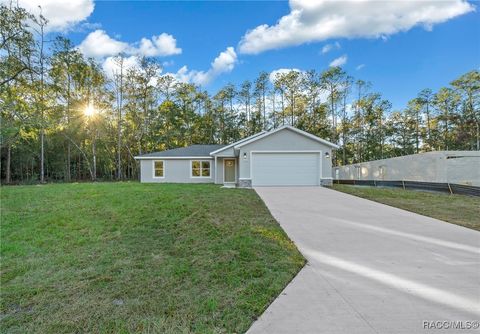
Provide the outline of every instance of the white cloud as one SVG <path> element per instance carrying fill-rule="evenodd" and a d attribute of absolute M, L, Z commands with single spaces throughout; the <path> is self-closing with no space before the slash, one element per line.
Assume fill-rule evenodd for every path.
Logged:
<path fill-rule="evenodd" d="M 292 71 L 296 71 L 297 72 L 302 73 L 304 72 L 300 70 L 295 68 L 279 68 L 279 69 L 271 71 L 269 75 L 269 79 L 272 84 L 275 82 L 276 77 L 282 74 L 288 73 Z"/>
<path fill-rule="evenodd" d="M 41 13 L 49 21 L 45 30 L 48 32 L 60 31 L 62 32 L 71 29 L 72 27 L 88 18 L 94 10 L 94 4 L 93 0 L 18 0 L 18 4 L 19 6 L 36 15 Z M 9 4 L 11 0 L 0 0 L 0 4 Z M 41 12 L 38 7 L 41 6 Z"/>
<path fill-rule="evenodd" d="M 361 64 L 357 66 L 356 67 L 357 72 L 359 70 L 360 70 L 365 67 L 365 64 Z"/>
<path fill-rule="evenodd" d="M 198 85 L 206 85 L 212 81 L 221 74 L 231 72 L 234 68 L 237 61 L 237 55 L 233 47 L 227 47 L 227 49 L 219 54 L 213 61 L 209 70 L 205 71 L 189 70 L 186 65 L 181 68 L 175 73 L 167 73 L 167 75 L 171 75 L 177 80 L 181 82 L 191 82 Z"/>
<path fill-rule="evenodd" d="M 215 58 L 211 65 L 211 72 L 214 73 L 219 73 L 230 72 L 234 67 L 237 60 L 237 56 L 235 51 L 233 47 L 227 47 L 227 49 L 219 54 L 219 56 Z"/>
<path fill-rule="evenodd" d="M 342 66 L 347 63 L 348 57 L 347 55 L 343 55 L 335 59 L 331 62 L 330 62 L 329 66 L 332 67 Z"/>
<path fill-rule="evenodd" d="M 183 50 L 177 47 L 175 38 L 171 35 L 164 33 L 158 36 L 154 36 L 150 39 L 144 38 L 143 37 L 139 43 L 130 44 L 111 37 L 104 30 L 97 30 L 90 33 L 81 43 L 78 47 L 81 52 L 88 57 L 100 58 L 117 55 L 123 52 L 128 55 L 143 56 L 151 57 L 156 56 L 164 56 L 180 54 Z"/>
<path fill-rule="evenodd" d="M 119 57 L 111 56 L 106 58 L 105 58 L 102 64 L 102 68 L 109 79 L 114 79 L 116 75 L 120 74 L 121 70 L 125 76 L 129 71 L 135 69 L 136 71 L 143 72 L 140 62 L 140 57 L 136 56 L 123 57 L 123 64 L 120 64 Z M 149 82 L 150 85 L 154 86 L 158 83 L 158 79 L 162 74 L 163 68 L 159 67 L 156 73 L 156 75 L 151 78 Z"/>
<path fill-rule="evenodd" d="M 174 65 L 176 63 L 172 60 L 170 60 L 162 62 L 162 66 L 165 67 L 169 67 Z"/>
<path fill-rule="evenodd" d="M 90 33 L 82 42 L 78 47 L 81 52 L 85 55 L 89 57 L 100 58 L 119 54 L 119 53 L 127 51 L 130 47 L 128 43 L 122 42 L 112 38 L 106 34 L 106 32 L 102 30 L 97 30 Z"/>
<path fill-rule="evenodd" d="M 171 35 L 163 32 L 160 36 L 154 36 L 150 39 L 144 38 L 141 39 L 140 44 L 138 50 L 140 54 L 150 57 L 157 56 L 164 56 L 180 54 L 182 51 L 182 49 L 177 47 L 176 43 L 176 39 Z"/>
<path fill-rule="evenodd" d="M 138 68 L 140 64 L 138 56 L 123 57 L 123 65 L 121 66 L 116 57 L 110 56 L 105 59 L 102 65 L 104 71 L 108 77 L 113 78 L 115 74 L 121 73 L 120 72 L 122 66 L 123 67 L 123 73 L 126 74 L 129 70 L 134 68 Z"/>
<path fill-rule="evenodd" d="M 430 30 L 434 24 L 441 23 L 474 10 L 474 6 L 466 0 L 420 1 L 385 1 L 365 0 L 361 1 L 353 0 L 338 1 L 322 0 L 290 0 L 291 12 L 279 19 L 275 25 L 270 26 L 264 24 L 246 32 L 239 44 L 239 52 L 249 54 L 257 54 L 267 50 L 321 41 L 333 38 L 375 38 L 388 36 L 401 31 L 406 31 L 416 26 L 421 25 Z"/>
<path fill-rule="evenodd" d="M 341 47 L 340 43 L 338 42 L 336 42 L 332 44 L 328 44 L 324 45 L 321 51 L 322 54 L 325 54 L 335 49 L 340 49 Z"/>

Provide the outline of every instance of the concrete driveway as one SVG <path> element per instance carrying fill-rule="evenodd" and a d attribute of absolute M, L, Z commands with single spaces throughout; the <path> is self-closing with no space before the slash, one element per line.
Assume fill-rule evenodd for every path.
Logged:
<path fill-rule="evenodd" d="M 283 228 L 307 259 L 308 263 L 249 330 L 248 334 L 259 333 L 429 333 L 472 332 L 464 329 L 453 330 L 453 326 L 476 327 L 480 318 L 480 233 L 472 230 L 328 189 L 317 187 L 273 187 L 255 189 Z M 452 324 L 448 321 L 462 321 Z"/>

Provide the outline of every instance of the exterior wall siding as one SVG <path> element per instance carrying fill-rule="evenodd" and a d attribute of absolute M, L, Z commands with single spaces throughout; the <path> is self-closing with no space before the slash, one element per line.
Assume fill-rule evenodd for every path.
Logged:
<path fill-rule="evenodd" d="M 386 159 L 379 160 L 337 167 L 333 168 L 333 178 L 347 180 L 375 180 L 398 181 L 419 181 L 428 182 L 451 183 L 480 186 L 480 151 L 437 151 Z"/>
<path fill-rule="evenodd" d="M 191 170 L 190 161 L 196 159 L 164 159 L 164 178 L 157 178 L 153 177 L 154 160 L 140 160 L 141 178 L 141 182 L 152 183 L 214 183 L 215 167 L 214 160 L 211 158 L 210 171 L 210 178 L 201 178 L 191 177 Z M 162 160 L 160 157 L 158 160 Z M 205 158 L 200 160 L 206 160 Z"/>
<path fill-rule="evenodd" d="M 251 151 L 321 151 L 321 174 L 320 178 L 321 184 L 327 183 L 330 184 L 332 176 L 331 173 L 332 164 L 331 159 L 332 154 L 331 147 L 313 140 L 288 129 L 285 129 L 246 145 L 240 148 L 239 161 L 240 177 L 240 181 L 251 180 L 250 167 Z M 329 155 L 329 159 L 324 155 L 327 151 Z M 322 180 L 330 180 L 325 182 Z M 246 182 L 242 182 L 242 184 L 246 184 Z"/>
<path fill-rule="evenodd" d="M 217 156 L 217 163 L 216 170 L 217 172 L 215 176 L 215 183 L 218 184 L 223 184 L 223 165 L 224 163 L 223 158 L 218 158 Z"/>
<path fill-rule="evenodd" d="M 218 153 L 216 153 L 220 156 L 234 156 L 234 149 L 233 147 L 229 147 L 231 148 L 224 149 Z"/>
<path fill-rule="evenodd" d="M 224 160 L 227 159 L 235 159 L 236 169 L 236 182 L 234 183 L 238 184 L 239 172 L 239 167 L 238 158 L 236 157 L 217 157 L 217 173 L 215 179 L 215 183 L 218 184 L 223 184 L 224 182 Z"/>

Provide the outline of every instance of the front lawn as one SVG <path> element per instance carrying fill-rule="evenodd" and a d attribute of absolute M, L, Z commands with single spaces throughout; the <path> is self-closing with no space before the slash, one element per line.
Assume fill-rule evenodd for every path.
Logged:
<path fill-rule="evenodd" d="M 170 333 L 243 333 L 303 266 L 304 259 L 273 218 L 255 191 L 242 189 L 224 189 L 214 185 L 143 184 L 137 183 L 97 183 L 1 187 L 1 276 L 0 333 L 61 333 L 68 332 L 125 333 L 129 332 Z"/>
<path fill-rule="evenodd" d="M 459 195 L 450 195 L 446 194 L 421 191 L 406 190 L 394 188 L 384 188 L 361 186 L 342 185 L 336 184 L 332 187 L 336 190 L 385 204 L 431 217 L 480 231 L 480 198 L 478 197 Z"/>

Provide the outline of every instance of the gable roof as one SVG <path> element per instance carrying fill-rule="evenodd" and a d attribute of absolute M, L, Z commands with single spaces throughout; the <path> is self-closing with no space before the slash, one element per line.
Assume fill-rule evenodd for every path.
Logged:
<path fill-rule="evenodd" d="M 233 147 L 241 143 L 254 138 L 265 133 L 266 133 L 266 131 L 262 131 L 255 134 L 228 145 L 220 148 L 210 153 L 210 155 L 215 155 L 225 150 Z"/>
<path fill-rule="evenodd" d="M 196 157 L 203 157 L 210 158 L 209 154 L 213 151 L 218 150 L 226 145 L 190 145 L 192 146 L 178 148 L 157 152 L 150 153 L 141 155 L 134 158 L 138 160 L 144 159 L 163 158 L 173 158 Z"/>
<path fill-rule="evenodd" d="M 309 133 L 301 130 L 289 125 L 285 125 L 283 126 L 271 131 L 242 142 L 235 145 L 234 148 L 237 149 L 244 146 L 261 139 L 283 130 L 287 129 L 297 133 L 301 135 L 330 147 L 331 147 L 338 150 L 339 146 L 335 144 L 323 139 Z"/>

